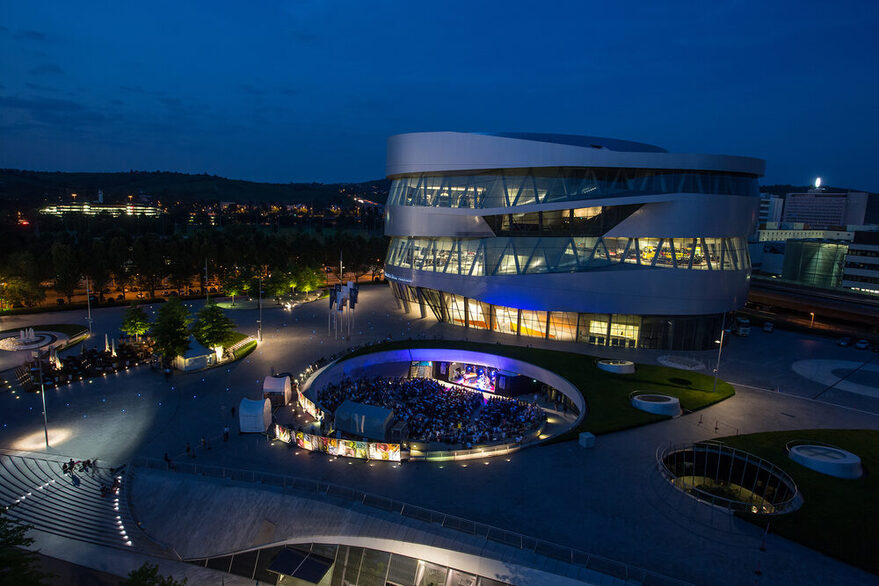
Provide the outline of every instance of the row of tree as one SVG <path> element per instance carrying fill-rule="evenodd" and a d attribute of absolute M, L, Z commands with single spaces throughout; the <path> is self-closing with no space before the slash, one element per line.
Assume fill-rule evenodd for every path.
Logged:
<path fill-rule="evenodd" d="M 188 309 L 178 298 L 172 298 L 166 303 L 160 306 L 152 323 L 143 308 L 133 305 L 125 312 L 120 329 L 127 334 L 136 338 L 149 333 L 156 349 L 166 363 L 183 354 L 190 348 L 190 333 L 201 345 L 215 350 L 230 345 L 235 335 L 235 324 L 215 303 L 209 303 L 202 307 L 193 318 Z"/>
<path fill-rule="evenodd" d="M 114 230 L 98 234 L 61 232 L 42 235 L 36 238 L 11 237 L 0 249 L 0 306 L 32 306 L 45 299 L 46 288 L 50 286 L 69 301 L 87 278 L 91 290 L 102 302 L 111 283 L 123 293 L 135 286 L 153 298 L 157 289 L 169 288 L 185 295 L 195 284 L 203 291 L 210 283 L 220 283 L 236 295 L 255 291 L 254 282 L 262 276 L 265 296 L 276 297 L 292 291 L 308 291 L 316 289 L 325 277 L 325 266 L 337 267 L 339 254 L 344 258 L 346 272 L 359 276 L 381 272 L 387 241 L 382 237 L 333 235 L 320 238 L 307 233 L 270 233 L 257 226 L 249 225 L 199 231 L 188 235 L 179 234 L 163 237 L 153 233 L 136 235 Z"/>

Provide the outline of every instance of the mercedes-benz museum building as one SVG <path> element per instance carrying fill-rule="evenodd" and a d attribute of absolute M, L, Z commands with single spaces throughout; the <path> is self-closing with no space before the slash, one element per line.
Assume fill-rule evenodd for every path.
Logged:
<path fill-rule="evenodd" d="M 514 335 L 610 346 L 676 349 L 713 349 L 724 313 L 741 307 L 746 300 L 751 269 L 746 240 L 756 220 L 759 201 L 758 182 L 766 164 L 762 160 L 736 156 L 670 153 L 653 145 L 596 137 L 545 134 L 429 132 L 394 135 L 388 141 L 387 175 L 392 182 L 386 209 L 385 233 L 391 238 L 386 261 L 386 278 L 406 311 L 431 312 L 438 320 L 473 329 L 486 329 Z"/>

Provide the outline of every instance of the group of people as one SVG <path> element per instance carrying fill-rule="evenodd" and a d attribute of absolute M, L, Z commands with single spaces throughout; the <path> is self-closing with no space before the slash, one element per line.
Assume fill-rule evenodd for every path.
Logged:
<path fill-rule="evenodd" d="M 68 462 L 62 463 L 62 472 L 65 474 L 72 474 L 77 471 L 85 473 L 87 472 L 93 474 L 97 471 L 97 459 L 93 460 L 89 459 L 82 461 L 76 461 L 71 458 Z"/>
<path fill-rule="evenodd" d="M 117 495 L 121 486 L 121 481 L 119 477 L 116 477 L 111 485 L 101 485 L 101 493 L 102 497 L 112 496 Z"/>
<path fill-rule="evenodd" d="M 393 410 L 395 423 L 403 420 L 407 425 L 410 439 L 414 440 L 463 445 L 468 448 L 476 444 L 507 440 L 519 441 L 526 433 L 539 427 L 546 416 L 539 407 L 513 399 L 494 397 L 484 400 L 482 393 L 457 387 L 447 387 L 435 380 L 426 378 L 377 377 L 372 379 L 346 380 L 338 385 L 328 385 L 319 392 L 318 401 L 325 410 L 333 413 L 346 400 L 377 406 Z"/>

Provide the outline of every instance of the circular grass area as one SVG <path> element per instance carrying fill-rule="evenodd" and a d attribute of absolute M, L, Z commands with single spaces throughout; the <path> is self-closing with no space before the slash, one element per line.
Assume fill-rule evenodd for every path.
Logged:
<path fill-rule="evenodd" d="M 750 434 L 720 438 L 725 445 L 750 452 L 783 468 L 795 481 L 804 501 L 800 509 L 788 515 L 772 519 L 770 531 L 875 574 L 879 574 L 879 556 L 875 555 L 876 539 L 875 530 L 879 517 L 879 430 L 851 430 L 815 429 Z M 857 479 L 835 478 L 810 469 L 795 462 L 788 457 L 788 443 L 806 441 L 818 444 L 830 444 L 858 455 L 863 463 L 864 475 Z M 765 527 L 767 518 L 750 516 L 743 517 Z"/>

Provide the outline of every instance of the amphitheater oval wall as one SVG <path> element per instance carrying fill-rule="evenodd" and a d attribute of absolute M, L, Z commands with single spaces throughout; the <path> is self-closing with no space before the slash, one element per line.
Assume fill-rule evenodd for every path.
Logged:
<path fill-rule="evenodd" d="M 346 378 L 356 378 L 371 367 L 392 363 L 410 363 L 414 361 L 434 361 L 471 363 L 514 372 L 540 381 L 556 389 L 568 398 L 579 409 L 579 415 L 572 427 L 578 426 L 587 413 L 587 406 L 584 398 L 577 388 L 566 379 L 551 371 L 528 362 L 504 356 L 467 350 L 439 348 L 418 348 L 412 349 L 387 350 L 340 359 L 320 369 L 311 375 L 302 386 L 302 391 L 312 399 L 316 399 L 316 391 L 329 384 L 337 384 Z"/>

